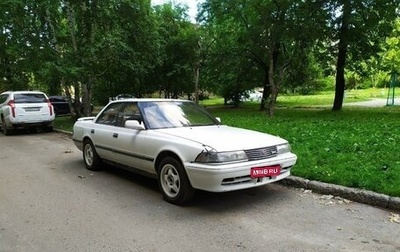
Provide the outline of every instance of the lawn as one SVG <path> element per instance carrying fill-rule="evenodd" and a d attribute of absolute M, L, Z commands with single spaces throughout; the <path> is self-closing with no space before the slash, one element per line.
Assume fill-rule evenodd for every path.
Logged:
<path fill-rule="evenodd" d="M 298 155 L 298 162 L 292 171 L 294 175 L 312 180 L 316 180 L 340 185 L 365 189 L 393 196 L 400 197 L 400 106 L 392 106 L 381 108 L 345 108 L 341 111 L 336 112 L 320 105 L 331 105 L 333 95 L 331 93 L 312 96 L 288 96 L 282 97 L 278 101 L 279 105 L 273 117 L 268 117 L 265 112 L 259 110 L 259 104 L 253 103 L 243 104 L 237 108 L 230 106 L 221 106 L 224 100 L 216 98 L 201 102 L 213 115 L 221 118 L 223 123 L 228 125 L 246 128 L 281 136 L 291 143 L 292 151 Z M 385 94 L 383 90 L 369 90 L 371 91 L 349 92 L 346 98 L 350 101 L 359 101 L 377 97 L 384 98 Z M 57 117 L 54 127 L 66 130 L 72 130 L 72 124 L 69 117 Z"/>
<path fill-rule="evenodd" d="M 292 151 L 298 155 L 298 162 L 293 169 L 293 174 L 304 178 L 352 187 L 361 188 L 394 196 L 400 196 L 400 161 L 399 157 L 400 131 L 400 107 L 391 107 L 376 109 L 348 109 L 338 112 L 334 112 L 329 109 L 294 109 L 278 108 L 272 118 L 268 117 L 265 112 L 259 111 L 257 106 L 244 106 L 240 108 L 208 108 L 212 114 L 221 118 L 223 123 L 228 125 L 246 128 L 281 136 L 291 143 Z"/>
<path fill-rule="evenodd" d="M 332 105 L 334 98 L 334 91 L 327 91 L 325 92 L 321 92 L 317 94 L 311 95 L 303 95 L 293 94 L 279 95 L 277 101 L 277 107 L 314 107 Z M 387 98 L 388 90 L 386 89 L 371 88 L 371 89 L 350 90 L 346 90 L 344 99 L 344 103 L 349 103 L 353 102 L 366 101 L 375 98 Z M 217 97 L 211 97 L 211 99 L 204 100 L 199 103 L 204 106 L 220 105 L 224 105 L 224 99 Z"/>

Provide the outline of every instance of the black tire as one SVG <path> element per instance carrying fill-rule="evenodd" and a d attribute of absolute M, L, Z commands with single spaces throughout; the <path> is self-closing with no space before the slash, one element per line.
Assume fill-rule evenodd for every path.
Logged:
<path fill-rule="evenodd" d="M 95 171 L 101 170 L 103 164 L 94 147 L 93 143 L 89 140 L 85 140 L 83 146 L 83 159 L 85 163 L 85 165 L 88 170 Z"/>
<path fill-rule="evenodd" d="M 176 159 L 172 157 L 165 157 L 160 163 L 157 175 L 158 179 L 158 183 L 163 197 L 167 202 L 178 205 L 183 205 L 189 201 L 194 196 L 195 190 L 191 185 L 187 175 L 181 162 Z"/>
<path fill-rule="evenodd" d="M 42 129 L 46 132 L 52 132 L 54 130 L 53 127 L 54 126 L 46 126 Z"/>
<path fill-rule="evenodd" d="M 11 130 L 7 128 L 4 118 L 0 118 L 2 119 L 2 130 L 3 134 L 7 136 L 11 134 Z"/>

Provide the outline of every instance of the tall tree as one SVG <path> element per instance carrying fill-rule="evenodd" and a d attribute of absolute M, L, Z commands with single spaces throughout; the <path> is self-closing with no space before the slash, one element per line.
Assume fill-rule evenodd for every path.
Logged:
<path fill-rule="evenodd" d="M 208 22 L 211 27 L 225 32 L 220 32 L 225 36 L 216 38 L 219 40 L 225 39 L 225 45 L 233 45 L 229 52 L 236 55 L 236 58 L 246 58 L 241 62 L 246 62 L 250 64 L 260 71 L 261 79 L 253 85 L 265 87 L 262 101 L 260 107 L 261 110 L 267 109 L 269 114 L 273 114 L 276 100 L 288 68 L 298 53 L 322 35 L 318 33 L 318 27 L 315 27 L 315 23 L 320 23 L 324 14 L 323 12 L 319 11 L 322 7 L 321 1 L 302 1 L 286 0 L 282 1 L 266 0 L 229 0 L 225 1 L 209 0 L 202 5 Z M 238 73 L 242 72 L 237 70 Z"/>
<path fill-rule="evenodd" d="M 170 2 L 156 7 L 157 20 L 159 25 L 158 30 L 160 38 L 160 45 L 159 53 L 161 61 L 159 65 L 154 70 L 154 74 L 153 81 L 158 82 L 159 89 L 162 91 L 165 97 L 172 97 L 176 98 L 181 95 L 186 94 L 190 94 L 195 91 L 193 70 L 195 66 L 196 62 L 198 47 L 198 31 L 195 25 L 189 21 L 187 14 L 187 7 L 178 5 L 174 5 Z"/>
<path fill-rule="evenodd" d="M 331 19 L 330 26 L 335 36 L 330 39 L 337 42 L 336 84 L 335 93 L 335 97 L 333 107 L 333 111 L 341 110 L 343 102 L 345 87 L 345 76 L 346 60 L 351 58 L 353 66 L 362 60 L 370 58 L 374 54 L 378 54 L 380 42 L 390 33 L 392 23 L 396 17 L 400 2 L 399 0 L 381 0 L 377 1 L 367 0 L 338 0 L 336 1 L 326 1 L 326 8 L 330 13 Z"/>

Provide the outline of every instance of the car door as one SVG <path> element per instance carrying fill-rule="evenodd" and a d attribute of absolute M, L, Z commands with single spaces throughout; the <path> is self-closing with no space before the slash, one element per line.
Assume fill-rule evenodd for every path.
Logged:
<path fill-rule="evenodd" d="M 113 133 L 113 146 L 114 160 L 119 163 L 127 166 L 145 171 L 149 173 L 155 173 L 152 163 L 153 165 L 154 156 L 148 153 L 147 142 L 146 140 L 147 136 L 147 132 L 144 128 L 144 126 L 135 128 L 129 128 L 125 127 L 125 122 L 134 118 L 137 120 L 141 116 L 136 102 L 124 102 L 124 106 L 119 114 L 118 122 Z M 138 122 L 143 126 L 143 122 Z"/>
<path fill-rule="evenodd" d="M 118 114 L 123 104 L 119 103 L 114 103 L 108 105 L 106 109 L 102 111 L 102 112 L 96 120 L 93 126 L 90 131 L 91 138 L 95 146 L 97 153 L 103 159 L 118 162 L 114 154 L 115 144 L 115 136 L 119 134 L 117 133 L 120 128 L 116 126 L 117 122 Z"/>

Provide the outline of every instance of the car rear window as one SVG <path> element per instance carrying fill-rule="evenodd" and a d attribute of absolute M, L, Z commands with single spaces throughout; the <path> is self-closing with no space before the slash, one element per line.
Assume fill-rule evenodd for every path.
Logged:
<path fill-rule="evenodd" d="M 17 103 L 43 103 L 47 102 L 46 98 L 44 94 L 36 93 L 30 93 L 28 94 L 14 94 L 14 102 Z"/>

